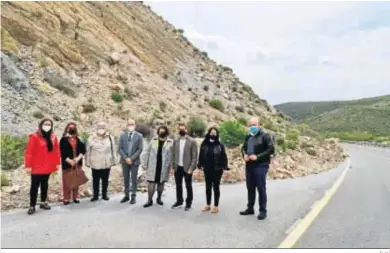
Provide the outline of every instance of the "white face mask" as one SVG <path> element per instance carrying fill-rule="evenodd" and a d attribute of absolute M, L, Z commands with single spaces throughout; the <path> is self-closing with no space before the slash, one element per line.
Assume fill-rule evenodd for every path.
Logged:
<path fill-rule="evenodd" d="M 135 127 L 133 126 L 128 126 L 128 130 L 131 132 L 133 132 L 135 129 Z"/>
<path fill-rule="evenodd" d="M 43 131 L 48 132 L 51 130 L 51 126 L 44 125 L 42 128 Z"/>
<path fill-rule="evenodd" d="M 104 130 L 106 129 L 98 129 L 97 132 L 99 135 L 104 135 L 106 131 Z"/>

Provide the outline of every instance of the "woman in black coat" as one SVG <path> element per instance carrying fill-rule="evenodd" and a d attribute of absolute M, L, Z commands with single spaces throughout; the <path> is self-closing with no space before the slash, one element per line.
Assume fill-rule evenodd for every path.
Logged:
<path fill-rule="evenodd" d="M 220 184 L 223 173 L 224 170 L 228 170 L 228 161 L 227 156 L 224 145 L 219 141 L 219 132 L 217 128 L 213 127 L 209 129 L 207 134 L 201 145 L 199 155 L 198 168 L 204 171 L 204 173 L 206 184 L 206 197 L 207 205 L 201 210 L 204 212 L 211 210 L 212 213 L 216 213 L 220 210 L 218 209 L 220 194 Z M 212 208 L 210 207 L 211 201 L 211 194 L 213 188 L 214 194 L 214 207 Z"/>

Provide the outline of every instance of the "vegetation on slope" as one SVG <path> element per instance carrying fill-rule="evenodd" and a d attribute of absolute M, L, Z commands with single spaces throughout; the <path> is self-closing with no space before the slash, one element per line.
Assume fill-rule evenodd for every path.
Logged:
<path fill-rule="evenodd" d="M 287 103 L 274 106 L 288 115 L 294 120 L 308 124 L 312 128 L 327 137 L 336 137 L 344 140 L 367 141 L 390 142 L 390 95 L 347 101 L 313 102 L 307 102 Z"/>

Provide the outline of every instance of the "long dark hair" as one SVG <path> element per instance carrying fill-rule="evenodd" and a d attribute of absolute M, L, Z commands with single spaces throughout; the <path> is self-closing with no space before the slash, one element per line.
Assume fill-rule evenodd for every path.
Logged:
<path fill-rule="evenodd" d="M 219 143 L 220 142 L 219 137 L 219 132 L 218 128 L 214 127 L 210 127 L 208 130 L 206 135 L 204 139 L 204 142 L 209 142 L 210 136 L 211 131 L 214 130 L 216 131 L 216 136 L 215 143 Z"/>
<path fill-rule="evenodd" d="M 159 127 L 158 126 L 157 133 L 158 136 L 161 129 L 165 130 L 165 131 L 167 138 L 170 134 L 169 130 L 167 126 L 164 125 Z"/>
<path fill-rule="evenodd" d="M 73 122 L 71 122 L 67 124 L 64 130 L 63 135 L 63 136 L 67 136 L 66 135 L 68 132 L 69 127 L 73 125 L 74 126 L 76 131 L 75 136 L 79 137 L 77 136 L 79 136 L 77 126 L 77 124 Z"/>
<path fill-rule="evenodd" d="M 48 152 L 52 152 L 53 150 L 53 144 L 51 138 L 53 131 L 53 126 L 54 128 L 53 122 L 52 120 L 48 118 L 45 118 L 41 120 L 38 127 L 39 128 L 38 133 L 45 139 Z M 46 121 L 48 121 L 50 122 L 52 126 L 50 131 L 47 132 L 43 131 L 42 127 L 43 125 Z"/>

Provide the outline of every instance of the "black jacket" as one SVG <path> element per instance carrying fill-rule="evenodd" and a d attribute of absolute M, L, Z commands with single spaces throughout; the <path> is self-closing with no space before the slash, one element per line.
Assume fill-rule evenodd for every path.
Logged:
<path fill-rule="evenodd" d="M 65 160 L 68 158 L 72 159 L 77 157 L 80 153 L 81 154 L 85 155 L 86 151 L 86 148 L 84 143 L 78 138 L 77 137 L 76 153 L 76 157 L 73 156 L 73 153 L 72 148 L 68 140 L 68 137 L 65 136 L 61 138 L 60 143 L 60 150 L 61 156 L 62 170 L 66 170 L 71 168 L 71 165 Z M 78 163 L 79 167 L 83 165 L 83 159 L 81 159 Z"/>
<path fill-rule="evenodd" d="M 248 135 L 246 137 L 244 143 L 241 150 L 243 156 L 245 155 L 247 151 L 249 138 L 251 137 L 255 138 L 254 141 L 255 141 L 254 146 L 255 155 L 257 156 L 257 160 L 255 161 L 251 161 L 247 162 L 247 165 L 252 164 L 270 164 L 271 160 L 271 155 L 274 154 L 275 150 L 274 144 L 270 134 L 267 133 L 261 130 L 254 136 Z"/>
<path fill-rule="evenodd" d="M 201 145 L 199 155 L 198 165 L 197 167 L 201 169 L 208 169 L 213 168 L 217 170 L 224 169 L 224 170 L 228 170 L 228 160 L 225 148 L 223 144 L 218 141 L 214 143 L 209 142 L 208 140 L 204 140 Z M 208 160 L 207 158 L 210 148 L 214 149 L 212 150 L 214 157 L 213 161 Z"/>

